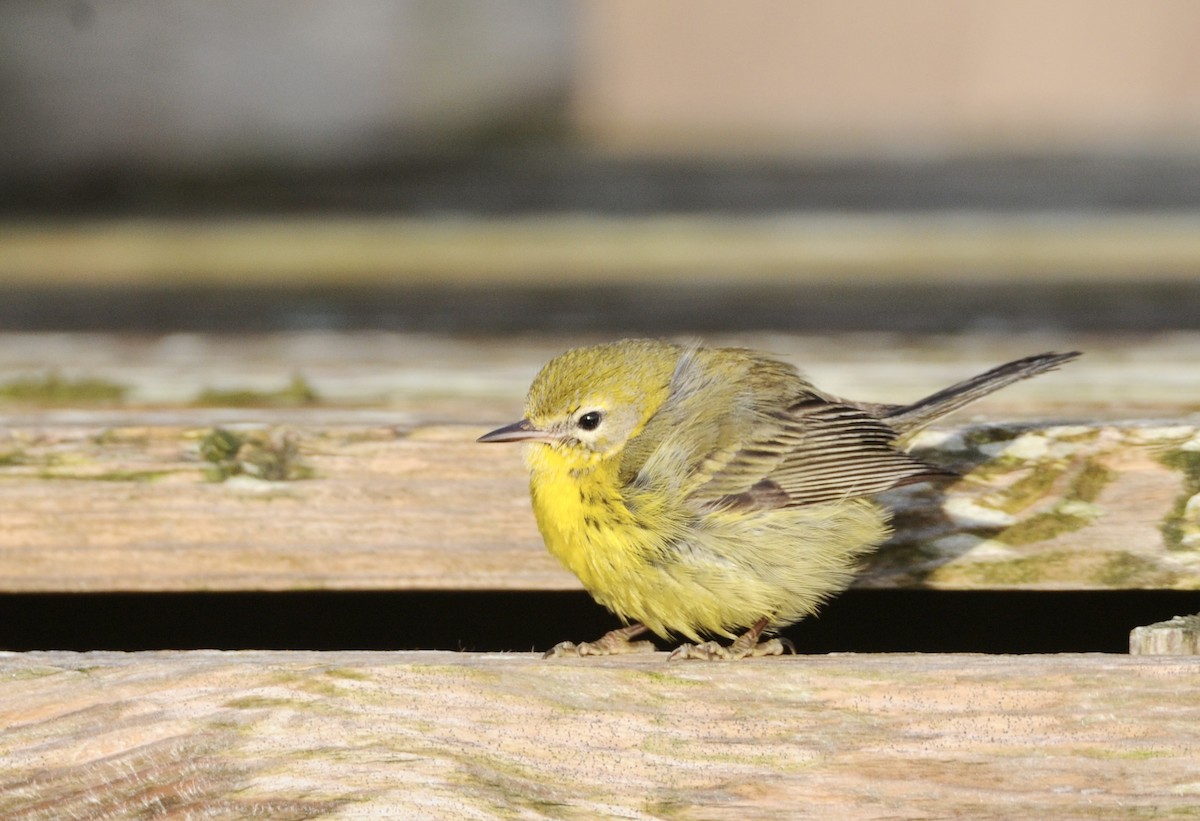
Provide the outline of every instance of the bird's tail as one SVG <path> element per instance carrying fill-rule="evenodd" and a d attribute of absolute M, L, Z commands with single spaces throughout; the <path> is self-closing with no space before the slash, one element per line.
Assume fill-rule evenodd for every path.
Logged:
<path fill-rule="evenodd" d="M 1044 353 L 1013 361 L 948 387 L 910 405 L 886 407 L 880 415 L 895 430 L 902 435 L 915 431 L 945 415 L 1010 384 L 1047 372 L 1080 356 L 1080 351 L 1063 353 Z"/>

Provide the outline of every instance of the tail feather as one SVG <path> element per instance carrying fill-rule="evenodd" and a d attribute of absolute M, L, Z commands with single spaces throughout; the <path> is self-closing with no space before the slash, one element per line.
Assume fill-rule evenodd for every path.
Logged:
<path fill-rule="evenodd" d="M 1013 361 L 946 388 L 909 405 L 887 407 L 881 415 L 893 429 L 902 435 L 912 432 L 947 414 L 1008 385 L 1054 369 L 1080 356 L 1080 351 L 1063 353 L 1044 353 Z"/>

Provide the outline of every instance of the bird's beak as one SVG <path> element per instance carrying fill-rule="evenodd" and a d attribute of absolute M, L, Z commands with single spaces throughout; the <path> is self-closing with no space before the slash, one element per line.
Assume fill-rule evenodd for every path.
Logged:
<path fill-rule="evenodd" d="M 550 442 L 552 437 L 548 432 L 534 427 L 526 418 L 515 423 L 510 424 L 492 431 L 480 437 L 477 441 L 483 443 L 529 441 L 537 441 Z"/>

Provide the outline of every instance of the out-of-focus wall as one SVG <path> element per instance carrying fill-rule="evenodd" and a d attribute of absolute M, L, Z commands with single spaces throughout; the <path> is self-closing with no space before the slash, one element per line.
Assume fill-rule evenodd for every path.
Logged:
<path fill-rule="evenodd" d="M 1200 3 L 1183 0 L 812 0 L 653 0 L 582 0 L 580 69 L 574 99 L 574 118 L 580 132 L 601 148 L 629 152 L 765 151 L 789 153 L 1027 152 L 1131 150 L 1200 153 Z"/>
<path fill-rule="evenodd" d="M 294 170 L 356 168 L 461 150 L 498 134 L 553 132 L 615 153 L 775 153 L 789 156 L 1129 151 L 1200 153 L 1200 2 L 1182 0 L 615 0 L 2 0 L 0 9 L 0 179 L 41 173 L 268 168 Z"/>
<path fill-rule="evenodd" d="M 224 164 L 276 167 L 344 166 L 440 151 L 480 132 L 517 127 L 532 117 L 560 117 L 573 63 L 572 33 L 573 5 L 551 0 L 63 0 L 3 0 L 0 13 L 0 174 L 96 168 L 218 168 Z"/>

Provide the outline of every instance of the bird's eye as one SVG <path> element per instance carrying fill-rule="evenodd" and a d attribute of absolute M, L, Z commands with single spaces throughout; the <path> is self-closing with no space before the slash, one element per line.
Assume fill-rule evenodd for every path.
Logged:
<path fill-rule="evenodd" d="M 599 425 L 601 421 L 601 413 L 598 411 L 589 411 L 579 417 L 577 423 L 578 427 L 584 430 L 589 431 L 595 430 Z"/>

